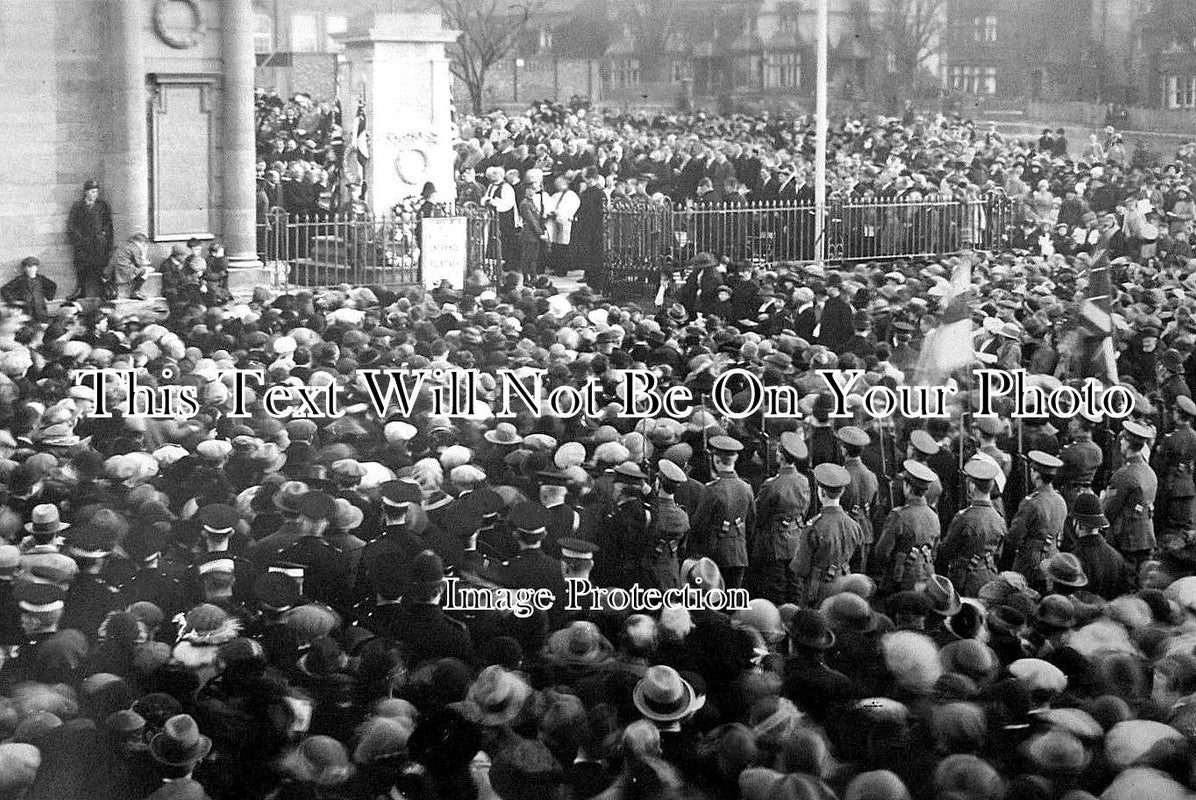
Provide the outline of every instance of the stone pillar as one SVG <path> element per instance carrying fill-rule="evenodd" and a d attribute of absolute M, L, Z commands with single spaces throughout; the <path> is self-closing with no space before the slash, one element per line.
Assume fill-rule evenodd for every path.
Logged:
<path fill-rule="evenodd" d="M 148 233 L 150 199 L 147 116 L 148 95 L 146 85 L 144 42 L 147 4 L 140 0 L 112 0 L 108 5 L 110 30 L 110 59 L 112 96 L 114 104 L 106 163 L 104 192 L 113 209 L 116 239 L 118 243 L 134 233 Z"/>
<path fill-rule="evenodd" d="M 354 117 L 359 99 L 365 100 L 371 156 L 366 179 L 369 185 L 368 203 L 376 213 L 382 213 L 408 197 L 418 196 L 426 180 L 435 183 L 438 201 L 455 201 L 454 153 L 451 114 L 452 78 L 445 49 L 460 33 L 444 29 L 438 14 L 403 14 L 381 13 L 366 15 L 353 21 L 348 32 L 339 38 L 345 43 L 349 64 L 348 89 L 344 107 L 346 121 Z"/>
<path fill-rule="evenodd" d="M 223 133 L 221 169 L 223 189 L 222 236 L 230 267 L 259 267 L 256 240 L 256 215 L 254 87 L 256 61 L 253 39 L 254 26 L 252 0 L 223 0 L 221 25 L 223 70 Z"/>

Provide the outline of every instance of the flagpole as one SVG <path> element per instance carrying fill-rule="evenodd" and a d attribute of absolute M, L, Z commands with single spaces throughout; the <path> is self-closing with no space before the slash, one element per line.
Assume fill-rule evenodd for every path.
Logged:
<path fill-rule="evenodd" d="M 817 13 L 817 82 L 816 86 L 815 131 L 816 136 L 814 182 L 815 186 L 814 260 L 820 263 L 824 261 L 826 252 L 824 231 L 825 227 L 827 180 L 826 172 L 828 125 L 827 111 L 828 99 L 828 54 L 829 0 L 818 0 Z"/>

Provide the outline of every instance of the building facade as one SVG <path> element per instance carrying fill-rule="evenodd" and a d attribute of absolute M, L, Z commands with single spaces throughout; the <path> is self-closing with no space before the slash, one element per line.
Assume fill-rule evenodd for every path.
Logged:
<path fill-rule="evenodd" d="M 1191 3 L 1178 0 L 1154 0 L 1132 28 L 1131 68 L 1136 96 L 1140 103 L 1148 107 L 1173 110 L 1196 109 L 1196 21 Z"/>
<path fill-rule="evenodd" d="M 0 168 L 6 190 L 0 198 L 0 274 L 9 275 L 24 256 L 36 256 L 65 295 L 75 287 L 72 253 L 67 234 L 67 213 L 88 179 L 97 179 L 112 210 L 117 243 L 133 233 L 147 233 L 160 252 L 178 240 L 222 238 L 233 266 L 256 266 L 252 25 L 252 0 L 78 0 L 69 4 L 39 0 L 0 0 L 0 63 L 5 79 L 0 86 L 4 110 L 0 123 L 9 156 Z"/>

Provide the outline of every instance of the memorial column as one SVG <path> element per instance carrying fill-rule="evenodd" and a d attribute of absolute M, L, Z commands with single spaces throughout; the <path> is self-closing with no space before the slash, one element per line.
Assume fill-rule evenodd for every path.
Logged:
<path fill-rule="evenodd" d="M 254 26 L 252 0 L 222 0 L 223 107 L 222 177 L 223 183 L 223 238 L 230 267 L 260 267 L 256 244 L 255 127 L 255 77 L 256 58 L 253 42 Z"/>
<path fill-rule="evenodd" d="M 111 71 L 110 84 L 115 108 L 112 116 L 104 191 L 113 208 L 115 233 L 118 243 L 134 233 L 148 233 L 150 199 L 147 119 L 148 99 L 146 84 L 144 40 L 146 21 L 144 13 L 145 3 L 140 0 L 110 0 L 109 9 Z"/>

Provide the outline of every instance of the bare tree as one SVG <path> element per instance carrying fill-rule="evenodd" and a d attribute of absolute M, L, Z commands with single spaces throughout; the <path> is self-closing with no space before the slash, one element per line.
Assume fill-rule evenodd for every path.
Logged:
<path fill-rule="evenodd" d="M 948 0 L 884 0 L 882 27 L 900 84 L 912 88 L 919 73 L 939 51 L 946 25 Z"/>
<path fill-rule="evenodd" d="M 675 36 L 678 32 L 677 0 L 632 0 L 627 7 L 627 23 L 634 39 L 635 49 L 641 60 L 641 73 L 647 81 L 657 81 L 663 79 L 662 68 L 673 48 Z"/>
<path fill-rule="evenodd" d="M 506 0 L 431 0 L 431 4 L 441 13 L 445 24 L 448 28 L 461 31 L 460 37 L 451 48 L 453 74 L 465 84 L 469 93 L 474 113 L 481 113 L 483 109 L 485 82 L 490 68 L 514 52 L 533 15 L 543 4 L 544 0 L 531 0 L 515 5 Z"/>

